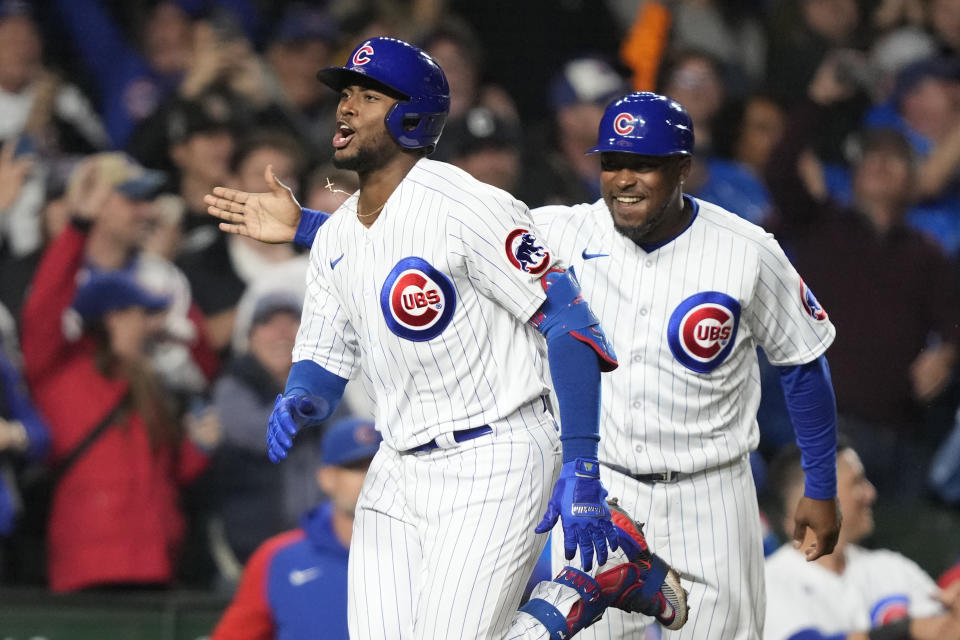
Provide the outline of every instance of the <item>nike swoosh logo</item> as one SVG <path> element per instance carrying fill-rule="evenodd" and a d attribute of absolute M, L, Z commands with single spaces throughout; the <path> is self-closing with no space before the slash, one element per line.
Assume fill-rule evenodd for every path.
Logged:
<path fill-rule="evenodd" d="M 598 253 L 594 254 L 589 253 L 584 249 L 582 253 L 582 259 L 587 260 L 602 257 L 608 257 L 609 254 Z"/>
<path fill-rule="evenodd" d="M 339 262 L 343 259 L 344 255 L 345 254 L 341 254 L 341 256 L 335 259 L 330 261 L 331 270 L 332 269 L 334 269 Z"/>
<path fill-rule="evenodd" d="M 322 572 L 318 566 L 303 570 L 294 570 L 290 572 L 289 577 L 291 585 L 296 586 L 300 586 L 319 577 Z"/>

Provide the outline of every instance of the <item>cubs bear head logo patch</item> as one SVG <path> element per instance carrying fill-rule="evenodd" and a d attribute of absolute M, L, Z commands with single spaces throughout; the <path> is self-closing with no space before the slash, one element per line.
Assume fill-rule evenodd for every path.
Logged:
<path fill-rule="evenodd" d="M 456 299 L 453 284 L 446 276 L 420 257 L 408 257 L 399 261 L 390 272 L 381 288 L 380 301 L 382 312 L 388 328 L 396 335 L 412 341 L 427 341 L 441 334 L 452 318 L 456 304 Z"/>
<path fill-rule="evenodd" d="M 729 355 L 735 343 L 741 309 L 740 303 L 729 295 L 719 292 L 709 291 L 695 294 L 687 298 L 678 305 L 671 315 L 668 325 L 667 336 L 670 349 L 676 359 L 687 368 L 698 373 L 709 373 L 719 366 Z"/>
<path fill-rule="evenodd" d="M 535 275 L 542 274 L 550 265 L 550 254 L 539 242 L 531 231 L 519 228 L 509 232 L 505 242 L 505 249 L 507 257 L 511 264 L 522 271 Z"/>
<path fill-rule="evenodd" d="M 806 312 L 815 320 L 821 321 L 827 319 L 827 313 L 812 292 L 801 278 L 801 288 L 800 292 L 802 305 Z"/>

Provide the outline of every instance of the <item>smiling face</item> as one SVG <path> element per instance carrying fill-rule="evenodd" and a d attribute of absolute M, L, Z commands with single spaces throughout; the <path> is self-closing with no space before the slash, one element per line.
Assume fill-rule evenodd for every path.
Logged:
<path fill-rule="evenodd" d="M 668 238 L 680 229 L 683 216 L 682 182 L 690 173 L 690 158 L 683 156 L 649 156 L 625 153 L 605 152 L 601 154 L 601 191 L 618 232 L 639 243 L 657 242 Z"/>
<path fill-rule="evenodd" d="M 336 129 L 332 141 L 334 149 L 333 163 L 337 168 L 355 171 L 362 174 L 370 172 L 386 165 L 389 160 L 402 150 L 391 137 L 386 127 L 385 118 L 398 99 L 370 86 L 351 85 L 341 89 L 337 113 Z"/>

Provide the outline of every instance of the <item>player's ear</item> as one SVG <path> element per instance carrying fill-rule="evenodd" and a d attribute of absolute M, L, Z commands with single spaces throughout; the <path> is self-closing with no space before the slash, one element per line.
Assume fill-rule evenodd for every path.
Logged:
<path fill-rule="evenodd" d="M 692 163 L 692 158 L 688 156 L 682 156 L 679 161 L 679 180 L 681 183 L 685 182 L 688 178 L 691 171 Z"/>

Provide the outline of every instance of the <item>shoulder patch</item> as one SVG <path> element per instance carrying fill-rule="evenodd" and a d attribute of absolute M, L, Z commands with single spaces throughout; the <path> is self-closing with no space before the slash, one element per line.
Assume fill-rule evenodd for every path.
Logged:
<path fill-rule="evenodd" d="M 508 234 L 505 243 L 505 250 L 508 259 L 513 266 L 522 271 L 535 275 L 543 273 L 548 267 L 550 263 L 550 254 L 528 229 L 516 228 Z"/>
<path fill-rule="evenodd" d="M 800 292 L 802 305 L 805 310 L 814 320 L 821 321 L 828 319 L 827 313 L 812 292 L 801 278 L 801 287 Z"/>
<path fill-rule="evenodd" d="M 909 597 L 905 594 L 893 594 L 882 599 L 873 605 L 870 612 L 871 622 L 871 627 L 878 627 L 908 617 L 909 613 Z"/>
<path fill-rule="evenodd" d="M 729 355 L 735 343 L 741 309 L 740 303 L 725 293 L 713 291 L 697 293 L 687 298 L 679 304 L 670 316 L 667 332 L 668 343 L 671 351 L 676 359 L 687 368 L 698 373 L 709 373 L 719 366 Z"/>
<path fill-rule="evenodd" d="M 390 272 L 381 288 L 380 299 L 381 308 L 388 328 L 397 336 L 413 341 L 428 341 L 441 334 L 451 321 L 456 305 L 455 291 L 451 279 L 420 257 L 407 257 L 399 261 Z"/>

